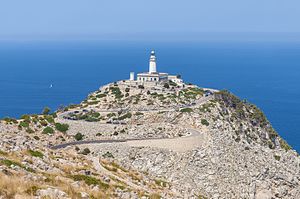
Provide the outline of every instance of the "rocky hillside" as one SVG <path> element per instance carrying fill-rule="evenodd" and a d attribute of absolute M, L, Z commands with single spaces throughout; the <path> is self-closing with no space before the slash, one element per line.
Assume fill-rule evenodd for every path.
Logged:
<path fill-rule="evenodd" d="M 64 107 L 52 114 L 46 109 L 41 115 L 25 115 L 18 119 L 5 118 L 0 124 L 1 141 L 0 146 L 0 196 L 5 198 L 175 198 L 300 198 L 300 159 L 298 154 L 278 135 L 262 112 L 255 106 L 238 98 L 229 92 L 204 89 L 191 85 L 180 87 L 173 83 L 140 86 L 127 81 L 121 81 L 106 85 L 89 95 L 81 104 Z"/>

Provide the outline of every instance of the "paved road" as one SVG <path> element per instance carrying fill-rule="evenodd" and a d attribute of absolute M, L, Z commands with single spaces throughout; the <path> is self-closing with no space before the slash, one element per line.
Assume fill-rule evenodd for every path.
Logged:
<path fill-rule="evenodd" d="M 124 143 L 134 147 L 142 146 L 146 146 L 158 148 L 163 148 L 181 152 L 185 151 L 190 150 L 196 147 L 204 144 L 207 139 L 206 134 L 194 129 L 188 129 L 188 135 L 183 137 L 167 138 L 146 138 L 138 139 L 140 138 L 132 139 L 122 139 L 114 140 L 116 139 L 104 140 L 98 140 L 76 141 L 57 145 L 53 146 L 50 146 L 51 149 L 60 149 L 65 148 L 69 146 L 82 145 L 96 144 L 115 143 Z"/>
<path fill-rule="evenodd" d="M 165 148 L 177 151 L 184 151 L 189 150 L 197 146 L 202 144 L 205 137 L 204 134 L 194 129 L 188 129 L 189 135 L 184 137 L 170 138 L 146 138 L 138 139 L 140 138 L 124 139 L 96 140 L 76 141 L 57 145 L 53 146 L 50 146 L 50 148 L 55 149 L 61 149 L 70 146 L 89 144 L 117 143 L 125 143 L 131 146 L 147 146 L 154 147 Z M 179 108 L 190 108 L 198 106 L 212 99 L 213 95 L 199 99 L 196 104 L 190 105 L 182 106 Z M 140 110 L 140 112 L 150 112 L 169 111 L 173 111 L 178 109 L 178 107 L 171 109 L 155 109 Z M 59 118 L 64 120 L 66 120 L 62 117 L 70 112 L 66 112 L 59 115 Z M 95 110 L 98 112 L 113 112 L 113 110 Z M 118 109 L 114 111 L 119 111 Z"/>
<path fill-rule="evenodd" d="M 151 109 L 139 109 L 133 111 L 144 112 L 166 112 L 175 111 L 179 109 L 197 107 L 205 103 L 210 100 L 214 99 L 215 98 L 211 95 L 209 96 L 200 98 L 199 100 L 196 100 L 196 102 L 192 104 L 177 106 L 176 106 L 172 108 Z M 112 113 L 112 112 L 116 113 L 120 111 L 129 111 L 129 109 L 127 108 L 114 109 L 106 110 L 94 108 L 90 108 L 85 110 L 92 110 L 96 112 L 103 113 Z M 69 114 L 77 110 L 78 111 L 82 109 L 73 109 L 75 110 L 67 111 L 58 115 L 59 118 L 62 119 L 66 119 L 63 117 Z"/>

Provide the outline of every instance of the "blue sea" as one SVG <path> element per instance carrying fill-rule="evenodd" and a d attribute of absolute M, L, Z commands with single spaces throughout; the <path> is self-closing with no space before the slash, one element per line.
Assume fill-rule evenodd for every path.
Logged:
<path fill-rule="evenodd" d="M 103 42 L 99 41 L 55 42 L 31 42 L 0 42 L 0 117 L 18 117 L 23 114 L 30 113 L 40 113 L 45 106 L 49 106 L 54 111 L 58 106 L 81 102 L 88 94 L 106 83 L 129 78 L 129 71 L 141 72 L 148 70 L 148 63 L 150 50 L 155 49 L 157 55 L 158 71 L 181 74 L 185 81 L 194 83 L 200 86 L 221 89 L 227 89 L 242 98 L 254 103 L 263 110 L 277 131 L 296 150 L 300 152 L 300 43 L 284 42 L 144 42 L 129 42 L 119 41 Z"/>

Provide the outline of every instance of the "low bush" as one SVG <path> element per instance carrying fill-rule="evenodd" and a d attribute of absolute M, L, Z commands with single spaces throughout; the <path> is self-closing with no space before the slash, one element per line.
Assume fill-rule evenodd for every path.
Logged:
<path fill-rule="evenodd" d="M 41 139 L 37 136 L 32 137 L 36 140 L 40 140 Z"/>
<path fill-rule="evenodd" d="M 54 119 L 52 115 L 45 115 L 44 118 L 47 122 L 53 124 L 54 123 Z"/>
<path fill-rule="evenodd" d="M 133 117 L 132 116 L 132 114 L 131 113 L 127 113 L 123 115 L 118 118 L 118 120 L 123 120 L 129 118 Z"/>
<path fill-rule="evenodd" d="M 54 132 L 53 128 L 49 127 L 45 127 L 43 130 L 43 134 L 53 134 Z"/>
<path fill-rule="evenodd" d="M 280 161 L 281 157 L 277 155 L 274 155 L 275 160 Z"/>
<path fill-rule="evenodd" d="M 136 112 L 135 115 L 137 116 L 144 115 L 144 113 L 140 112 Z"/>
<path fill-rule="evenodd" d="M 193 109 L 189 108 L 184 108 L 180 110 L 180 112 L 185 113 L 189 113 L 193 112 Z"/>
<path fill-rule="evenodd" d="M 41 121 L 40 119 L 40 124 L 43 126 L 47 126 L 48 124 L 48 122 L 43 119 Z"/>
<path fill-rule="evenodd" d="M 57 130 L 64 133 L 69 129 L 69 125 L 67 124 L 55 123 L 55 126 L 56 130 Z"/>
<path fill-rule="evenodd" d="M 84 135 L 80 133 L 78 133 L 73 137 L 78 141 L 79 141 L 83 139 Z"/>
<path fill-rule="evenodd" d="M 107 151 L 106 153 L 101 156 L 104 158 L 114 158 L 114 157 L 112 153 Z"/>
<path fill-rule="evenodd" d="M 99 187 L 103 189 L 107 189 L 109 188 L 109 184 L 105 183 L 100 180 L 96 178 L 91 176 L 81 175 L 74 175 L 70 177 L 75 181 L 84 181 L 87 185 L 91 186 L 89 185 L 99 185 Z"/>
<path fill-rule="evenodd" d="M 34 133 L 34 130 L 28 127 L 26 130 L 26 132 L 30 134 Z"/>
<path fill-rule="evenodd" d="M 96 95 L 97 98 L 101 98 L 106 97 L 106 94 L 103 93 L 101 94 Z"/>
<path fill-rule="evenodd" d="M 83 155 L 88 155 L 90 152 L 89 148 L 85 148 L 82 152 Z"/>
<path fill-rule="evenodd" d="M 205 119 L 201 119 L 201 124 L 207 126 L 209 126 L 209 122 Z"/>
<path fill-rule="evenodd" d="M 164 88 L 169 89 L 170 87 L 171 86 L 167 83 L 165 83 L 164 86 Z"/>
<path fill-rule="evenodd" d="M 13 124 L 12 123 L 16 124 L 19 122 L 14 118 L 5 117 L 5 118 L 2 119 L 7 123 Z"/>
<path fill-rule="evenodd" d="M 49 107 L 45 107 L 42 112 L 43 115 L 48 115 L 50 112 L 51 111 Z"/>
<path fill-rule="evenodd" d="M 28 152 L 31 156 L 36 157 L 43 158 L 44 157 L 43 153 L 39 151 L 29 150 L 28 151 Z"/>
<path fill-rule="evenodd" d="M 29 127 L 29 123 L 24 121 L 21 121 L 19 125 L 19 126 L 27 128 L 25 127 Z"/>
<path fill-rule="evenodd" d="M 4 159 L 0 161 L 2 162 L 1 163 L 7 166 L 7 167 L 16 166 L 21 167 L 19 168 L 25 169 L 25 170 L 30 172 L 34 172 L 34 170 L 32 168 L 24 166 L 24 165 L 18 162 L 13 161 L 8 159 Z"/>

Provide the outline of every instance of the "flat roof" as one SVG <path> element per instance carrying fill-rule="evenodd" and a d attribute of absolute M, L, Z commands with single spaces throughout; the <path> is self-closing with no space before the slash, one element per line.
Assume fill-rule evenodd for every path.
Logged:
<path fill-rule="evenodd" d="M 167 73 L 138 73 L 137 76 L 141 76 L 154 77 L 165 76 L 169 74 Z"/>

